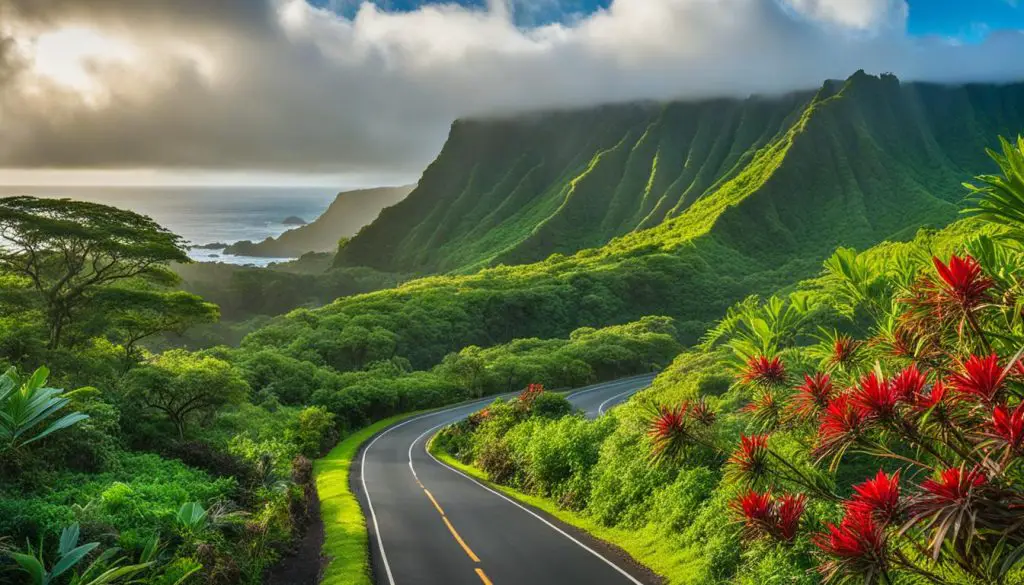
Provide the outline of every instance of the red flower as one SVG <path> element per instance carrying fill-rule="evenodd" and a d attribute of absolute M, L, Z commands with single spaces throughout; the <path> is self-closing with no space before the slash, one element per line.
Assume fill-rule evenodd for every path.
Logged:
<path fill-rule="evenodd" d="M 871 514 L 856 510 L 849 510 L 838 526 L 831 524 L 827 525 L 828 534 L 818 534 L 813 540 L 816 545 L 827 554 L 838 557 L 849 558 L 863 558 L 873 556 L 881 556 L 885 539 L 884 532 L 875 520 Z"/>
<path fill-rule="evenodd" d="M 865 417 L 872 416 L 883 418 L 888 417 L 894 414 L 896 405 L 902 398 L 893 384 L 873 372 L 860 379 L 859 384 L 855 387 L 851 395 L 851 402 Z"/>
<path fill-rule="evenodd" d="M 702 424 L 709 427 L 713 425 L 716 419 L 716 413 L 709 408 L 705 400 L 702 397 L 702 399 L 693 404 L 690 409 L 690 413 L 693 419 Z"/>
<path fill-rule="evenodd" d="M 961 468 L 949 468 L 942 471 L 938 479 L 928 479 L 921 483 L 921 487 L 926 493 L 922 503 L 926 506 L 942 506 L 952 504 L 958 504 L 966 500 L 971 494 L 974 488 L 980 487 L 986 483 L 986 479 L 979 469 L 968 472 Z"/>
<path fill-rule="evenodd" d="M 813 377 L 804 374 L 804 384 L 796 388 L 797 392 L 792 399 L 792 412 L 801 417 L 809 417 L 822 411 L 828 404 L 834 389 L 828 374 L 822 373 L 815 373 Z"/>
<path fill-rule="evenodd" d="M 747 436 L 741 433 L 741 444 L 729 461 L 740 477 L 750 482 L 755 481 L 764 475 L 768 469 L 768 452 L 767 445 L 768 435 L 759 435 Z"/>
<path fill-rule="evenodd" d="M 965 310 L 973 309 L 982 303 L 986 298 L 986 292 L 995 284 L 991 280 L 985 277 L 979 264 L 972 256 L 966 255 L 962 258 L 952 254 L 948 264 L 943 264 L 937 257 L 933 257 L 933 263 L 941 280 L 939 294 L 946 300 L 953 302 Z"/>
<path fill-rule="evenodd" d="M 761 527 L 766 527 L 771 525 L 772 521 L 773 504 L 770 493 L 759 493 L 753 490 L 748 490 L 745 494 L 741 495 L 733 504 L 734 509 L 741 514 L 748 524 L 755 524 Z"/>
<path fill-rule="evenodd" d="M 833 351 L 831 356 L 829 362 L 836 365 L 845 365 L 852 362 L 861 343 L 846 335 L 837 336 L 833 345 Z"/>
<path fill-rule="evenodd" d="M 1021 452 L 1024 448 L 1024 401 L 1011 411 L 1009 407 L 1004 405 L 997 406 L 993 411 L 990 436 L 1005 444 L 1011 450 Z"/>
<path fill-rule="evenodd" d="M 544 392 L 544 386 L 541 384 L 534 384 L 530 383 L 520 394 L 518 398 L 519 402 L 524 406 L 531 407 L 535 399 Z"/>
<path fill-rule="evenodd" d="M 776 524 L 776 529 L 780 537 L 786 541 L 792 541 L 795 537 L 799 527 L 799 523 L 806 506 L 806 496 L 800 494 L 796 495 L 789 494 L 781 496 L 775 506 Z"/>
<path fill-rule="evenodd" d="M 755 383 L 764 386 L 777 386 L 786 384 L 786 373 L 784 365 L 779 357 L 769 358 L 763 355 L 759 355 L 749 359 L 742 377 L 743 381 L 747 383 Z"/>
<path fill-rule="evenodd" d="M 950 376 L 950 383 L 960 394 L 973 397 L 989 403 L 995 402 L 1002 388 L 1006 373 L 999 364 L 997 355 L 993 354 L 986 357 L 981 357 L 973 355 L 961 366 L 961 372 L 955 373 Z"/>
<path fill-rule="evenodd" d="M 855 439 L 866 430 L 870 421 L 861 409 L 855 407 L 848 394 L 841 394 L 831 400 L 821 416 L 818 434 L 819 447 L 816 451 L 821 455 L 840 450 Z"/>
<path fill-rule="evenodd" d="M 915 364 L 911 364 L 892 378 L 890 382 L 892 386 L 893 391 L 901 401 L 908 401 L 912 400 L 921 393 L 926 383 L 926 376 L 918 370 Z"/>
<path fill-rule="evenodd" d="M 785 494 L 777 500 L 773 499 L 770 493 L 761 493 L 749 489 L 732 502 L 732 507 L 744 521 L 746 535 L 752 538 L 765 534 L 790 543 L 796 536 L 800 521 L 806 505 L 806 497 L 802 495 Z"/>
<path fill-rule="evenodd" d="M 915 409 L 921 412 L 926 412 L 940 406 L 948 406 L 952 398 L 948 390 L 948 386 L 941 380 L 937 380 L 931 387 L 926 394 L 923 388 L 914 395 L 911 400 Z"/>
<path fill-rule="evenodd" d="M 674 457 L 680 454 L 689 441 L 689 422 L 687 418 L 687 411 L 688 405 L 685 403 L 674 408 L 659 405 L 657 413 L 648 426 L 648 434 L 652 441 L 655 458 L 668 457 Z"/>
<path fill-rule="evenodd" d="M 899 470 L 889 477 L 880 469 L 875 477 L 853 487 L 855 494 L 847 504 L 847 510 L 859 509 L 874 515 L 884 522 L 888 522 L 896 513 L 899 507 L 900 489 L 899 483 L 900 475 Z"/>

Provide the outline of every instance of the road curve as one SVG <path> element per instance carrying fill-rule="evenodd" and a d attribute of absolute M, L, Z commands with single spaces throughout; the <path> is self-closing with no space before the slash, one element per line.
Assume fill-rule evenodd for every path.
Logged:
<path fill-rule="evenodd" d="M 640 585 L 650 581 L 645 574 L 621 560 L 600 543 L 518 503 L 433 459 L 425 450 L 426 441 L 436 429 L 467 416 L 489 402 L 492 398 L 419 417 L 392 426 L 369 441 L 353 464 L 351 480 L 367 519 L 375 581 L 378 585 L 562 585 L 580 583 L 591 585 Z M 589 417 L 596 417 L 651 383 L 652 375 L 595 385 L 568 395 L 571 402 Z"/>

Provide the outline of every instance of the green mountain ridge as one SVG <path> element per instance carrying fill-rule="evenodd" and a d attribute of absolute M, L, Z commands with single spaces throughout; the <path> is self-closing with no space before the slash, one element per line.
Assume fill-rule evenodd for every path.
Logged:
<path fill-rule="evenodd" d="M 785 130 L 745 157 L 742 167 L 676 215 L 649 229 L 630 231 L 600 247 L 584 249 L 572 255 L 552 254 L 539 263 L 494 266 L 469 275 L 448 274 L 416 279 L 394 289 L 339 299 L 320 310 L 295 312 L 250 335 L 245 344 L 282 348 L 286 353 L 343 369 L 362 366 L 374 358 L 405 357 L 417 368 L 435 365 L 449 352 L 471 345 L 489 346 L 522 337 L 563 337 L 579 327 L 621 324 L 649 315 L 674 316 L 683 343 L 695 341 L 731 304 L 750 294 L 770 294 L 815 274 L 838 245 L 865 248 L 885 240 L 909 239 L 922 226 L 944 226 L 956 217 L 962 181 L 992 168 L 983 147 L 996 144 L 998 134 L 1012 135 L 1024 128 L 1024 85 L 949 87 L 900 83 L 894 78 L 857 74 L 845 82 L 828 82 L 811 97 Z M 347 262 L 383 228 L 424 202 L 442 154 L 408 200 L 388 210 L 341 250 Z M 381 253 L 395 252 L 383 242 Z M 467 155 L 465 167 L 476 165 Z"/>
<path fill-rule="evenodd" d="M 709 222 L 718 219 L 718 206 L 735 204 L 756 193 L 756 203 L 745 201 L 742 215 L 715 228 L 716 238 L 724 245 L 762 255 L 766 244 L 797 246 L 802 225 L 814 223 L 807 197 L 833 202 L 825 211 L 844 222 L 843 243 L 865 246 L 917 224 L 948 221 L 961 194 L 957 185 L 988 165 L 983 148 L 992 145 L 997 134 L 1014 134 L 1024 127 L 1024 84 L 948 86 L 916 83 L 901 84 L 894 76 L 873 77 L 858 71 L 849 81 L 827 81 L 818 92 L 797 93 L 782 97 L 624 105 L 503 120 L 455 122 L 447 144 L 410 196 L 361 231 L 338 255 L 337 265 L 366 265 L 379 270 L 422 273 L 469 272 L 485 266 L 538 262 L 553 253 L 570 254 L 624 237 L 624 242 L 653 242 L 661 249 L 684 233 L 694 234 L 700 214 L 710 212 Z M 668 224 L 667 231 L 647 230 Z M 695 206 L 708 199 L 710 207 Z M 789 144 L 796 130 L 800 138 Z"/>

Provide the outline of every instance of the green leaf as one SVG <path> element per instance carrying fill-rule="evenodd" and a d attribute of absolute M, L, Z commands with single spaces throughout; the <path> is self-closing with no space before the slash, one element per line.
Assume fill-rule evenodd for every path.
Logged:
<path fill-rule="evenodd" d="M 77 545 L 80 534 L 79 523 L 75 523 L 64 528 L 61 535 L 59 546 L 59 556 L 65 556 L 71 552 Z"/>
<path fill-rule="evenodd" d="M 82 560 L 86 555 L 99 546 L 99 543 L 88 543 L 74 549 L 65 555 L 62 556 L 51 572 L 51 579 L 55 579 Z"/>
<path fill-rule="evenodd" d="M 21 568 L 30 575 L 33 585 L 46 585 L 49 580 L 46 574 L 45 569 L 38 559 L 33 556 L 21 553 L 10 553 L 10 555 Z"/>

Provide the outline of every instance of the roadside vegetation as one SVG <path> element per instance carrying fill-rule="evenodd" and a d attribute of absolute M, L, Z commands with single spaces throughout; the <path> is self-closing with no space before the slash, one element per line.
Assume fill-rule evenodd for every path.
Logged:
<path fill-rule="evenodd" d="M 216 322 L 219 307 L 182 289 L 169 264 L 187 259 L 179 238 L 143 216 L 96 204 L 17 197 L 0 200 L 0 234 L 10 243 L 0 255 L 0 390 L 0 578 L 45 583 L 125 583 L 140 580 L 159 585 L 261 583 L 268 568 L 290 551 L 307 525 L 317 493 L 312 463 L 345 436 L 345 442 L 317 468 L 347 473 L 346 454 L 390 417 L 518 388 L 535 379 L 554 387 L 570 387 L 653 370 L 670 362 L 680 349 L 672 319 L 657 316 L 602 329 L 582 328 L 561 339 L 519 339 L 503 345 L 465 347 L 416 370 L 386 331 L 363 322 L 325 332 L 308 350 L 293 353 L 283 339 L 269 343 L 275 332 L 257 333 L 239 347 L 215 346 L 199 350 L 168 348 L 166 340 L 194 326 Z M 354 499 L 335 509 L 335 475 L 319 485 L 329 519 L 327 553 L 339 561 L 332 574 L 353 578 L 351 562 L 365 563 L 365 543 L 339 541 L 360 536 L 348 529 L 362 522 Z"/>
<path fill-rule="evenodd" d="M 1004 174 L 980 177 L 972 189 L 974 217 L 940 231 L 924 230 L 910 243 L 881 245 L 860 253 L 842 248 L 825 262 L 823 272 L 784 295 L 763 299 L 752 297 L 734 306 L 694 350 L 686 351 L 647 390 L 601 419 L 522 417 L 503 402 L 441 432 L 433 447 L 493 481 L 567 511 L 565 518 L 619 544 L 674 583 L 862 583 L 1009 584 L 1024 581 L 1024 528 L 1019 519 L 1024 500 L 1024 389 L 1022 295 L 1024 291 L 1024 140 L 992 153 Z"/>

